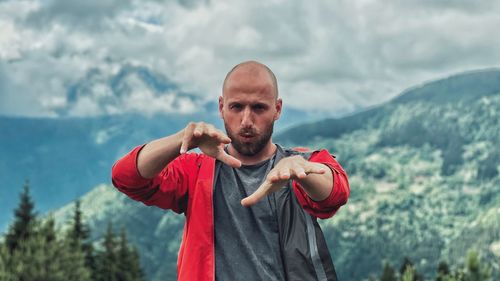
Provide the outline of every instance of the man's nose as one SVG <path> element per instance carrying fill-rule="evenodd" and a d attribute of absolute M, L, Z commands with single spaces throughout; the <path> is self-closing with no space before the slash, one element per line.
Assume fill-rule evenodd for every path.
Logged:
<path fill-rule="evenodd" d="M 245 108 L 245 109 L 242 114 L 243 114 L 241 122 L 241 126 L 244 128 L 249 128 L 253 126 L 253 118 L 252 113 L 250 108 Z"/>

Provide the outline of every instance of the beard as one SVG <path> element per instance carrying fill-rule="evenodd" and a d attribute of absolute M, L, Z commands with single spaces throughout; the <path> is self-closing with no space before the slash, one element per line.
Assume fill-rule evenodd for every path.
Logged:
<path fill-rule="evenodd" d="M 226 123 L 224 122 L 225 129 L 228 136 L 231 140 L 231 144 L 235 149 L 239 153 L 246 156 L 253 156 L 257 154 L 262 151 L 267 144 L 271 137 L 273 133 L 274 121 L 265 128 L 260 135 L 255 129 L 246 129 L 248 128 L 241 129 L 236 133 L 232 131 Z M 244 142 L 240 141 L 240 137 L 244 134 L 248 134 L 254 136 L 251 142 Z"/>

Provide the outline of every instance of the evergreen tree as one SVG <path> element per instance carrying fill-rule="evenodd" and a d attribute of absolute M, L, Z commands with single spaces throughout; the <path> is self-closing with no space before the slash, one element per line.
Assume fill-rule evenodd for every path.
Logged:
<path fill-rule="evenodd" d="M 0 280 L 5 281 L 14 281 L 9 269 L 9 256 L 8 251 L 4 244 L 0 244 Z"/>
<path fill-rule="evenodd" d="M 88 281 L 92 280 L 91 276 L 92 274 L 91 269 L 86 266 L 85 254 L 80 247 L 74 247 L 73 241 L 68 239 L 64 239 L 61 243 L 60 247 L 61 259 L 61 267 L 65 280 L 82 281 Z"/>
<path fill-rule="evenodd" d="M 382 275 L 380 279 L 380 281 L 397 281 L 395 271 L 392 267 L 388 262 L 385 262 L 384 265 Z"/>
<path fill-rule="evenodd" d="M 73 246 L 77 247 L 75 246 L 81 247 L 81 243 L 89 238 L 89 231 L 88 226 L 84 224 L 83 219 L 83 215 L 81 209 L 81 205 L 79 200 L 78 199 L 75 203 L 75 207 L 73 217 L 72 224 L 70 232 L 70 237 L 72 241 Z"/>
<path fill-rule="evenodd" d="M 487 281 L 491 280 L 491 268 L 481 263 L 481 260 L 478 253 L 473 250 L 468 252 L 466 264 L 465 276 L 464 281 Z"/>
<path fill-rule="evenodd" d="M 450 271 L 449 266 L 446 262 L 442 261 L 438 263 L 437 274 L 435 281 L 443 281 L 447 280 L 447 277 L 449 280 L 450 275 Z"/>
<path fill-rule="evenodd" d="M 53 220 L 49 219 L 44 225 L 37 223 L 32 234 L 26 240 L 20 240 L 17 247 L 14 251 L 11 258 L 11 265 L 12 273 L 17 281 L 31 281 L 35 280 L 40 281 L 55 281 L 64 280 L 62 274 L 59 269 L 59 256 L 57 244 L 57 240 L 55 238 L 55 233 Z"/>
<path fill-rule="evenodd" d="M 97 268 L 96 275 L 97 281 L 118 281 L 118 264 L 117 243 L 116 238 L 113 232 L 112 225 L 113 224 L 109 223 L 104 239 L 102 243 L 102 250 L 97 255 Z"/>
<path fill-rule="evenodd" d="M 415 271 L 414 266 L 410 265 L 406 266 L 404 271 L 401 275 L 401 281 L 414 281 L 415 279 Z"/>
<path fill-rule="evenodd" d="M 81 204 L 78 199 L 75 203 L 74 213 L 71 227 L 69 232 L 68 239 L 70 242 L 70 246 L 74 249 L 78 248 L 78 250 L 83 252 L 85 259 L 85 265 L 91 272 L 93 279 L 95 279 L 96 267 L 96 263 L 95 259 L 94 248 L 92 244 L 89 240 L 90 236 L 90 228 L 84 223 L 83 218 L 83 214 L 81 210 Z"/>
<path fill-rule="evenodd" d="M 402 276 L 403 275 L 405 271 L 406 271 L 408 267 L 413 267 L 413 264 L 409 258 L 405 256 L 403 260 L 403 262 L 400 268 L 399 272 Z"/>
<path fill-rule="evenodd" d="M 133 275 L 136 279 L 134 280 L 139 281 L 144 281 L 145 279 L 144 271 L 143 271 L 141 266 L 139 254 L 136 248 L 134 247 L 132 247 L 132 269 Z"/>
<path fill-rule="evenodd" d="M 411 272 L 412 279 L 409 281 L 423 281 L 423 277 L 417 272 L 414 265 L 408 257 L 405 257 L 402 264 L 400 268 L 400 275 L 403 279 L 403 275 L 408 271 Z M 410 273 L 408 273 L 407 276 L 410 276 Z"/>
<path fill-rule="evenodd" d="M 139 257 L 137 252 L 134 248 L 129 245 L 126 234 L 125 229 L 121 229 L 118 251 L 118 269 L 119 267 L 118 276 L 118 281 L 139 281 L 144 280 L 142 271 L 140 265 Z"/>
<path fill-rule="evenodd" d="M 33 231 L 33 224 L 37 215 L 34 211 L 34 204 L 31 197 L 29 190 L 29 181 L 26 181 L 21 194 L 20 195 L 20 201 L 19 206 L 15 209 L 14 216 L 14 223 L 10 227 L 5 238 L 5 242 L 10 253 L 13 253 L 18 246 L 21 241 L 26 240 L 32 235 Z"/>
<path fill-rule="evenodd" d="M 54 219 L 50 216 L 44 224 L 36 223 L 33 233 L 28 239 L 20 241 L 11 258 L 10 268 L 15 281 L 64 281 L 68 280 L 77 281 L 90 281 L 90 272 L 85 268 L 83 252 L 70 248 L 70 243 L 67 239 L 61 240 L 57 238 L 55 227 Z"/>

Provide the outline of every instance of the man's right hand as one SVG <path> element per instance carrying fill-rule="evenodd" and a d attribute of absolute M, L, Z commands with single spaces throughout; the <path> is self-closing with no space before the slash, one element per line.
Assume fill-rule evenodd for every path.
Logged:
<path fill-rule="evenodd" d="M 224 150 L 224 145 L 230 143 L 231 139 L 225 134 L 213 126 L 213 125 L 202 122 L 195 123 L 191 122 L 187 126 L 183 131 L 182 141 L 180 151 L 181 154 L 185 153 L 189 150 L 197 147 L 205 154 L 219 160 L 232 167 L 239 168 L 241 165 L 241 161 L 228 154 Z"/>

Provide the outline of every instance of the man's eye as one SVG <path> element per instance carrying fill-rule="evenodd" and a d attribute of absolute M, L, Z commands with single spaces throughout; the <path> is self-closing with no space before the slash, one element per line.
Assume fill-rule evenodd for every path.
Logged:
<path fill-rule="evenodd" d="M 241 109 L 242 107 L 242 105 L 238 104 L 234 104 L 229 107 L 232 109 Z"/>
<path fill-rule="evenodd" d="M 264 109 L 265 109 L 265 107 L 261 105 L 254 105 L 252 108 L 256 111 L 260 111 Z"/>

